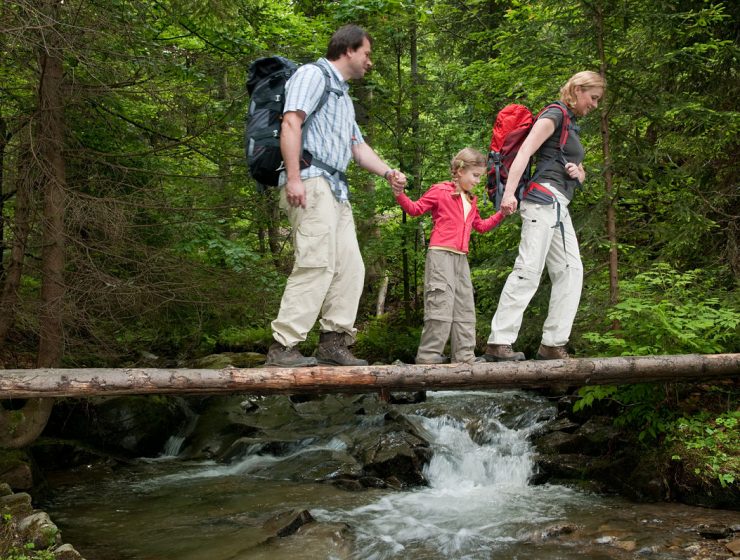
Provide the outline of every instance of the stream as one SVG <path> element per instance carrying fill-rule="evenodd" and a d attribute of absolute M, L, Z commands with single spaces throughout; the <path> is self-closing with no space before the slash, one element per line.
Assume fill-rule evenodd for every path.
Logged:
<path fill-rule="evenodd" d="M 305 456 L 319 449 L 340 452 L 346 444 L 340 435 L 348 428 L 340 423 L 285 455 L 277 456 L 255 450 L 226 464 L 209 461 L 185 461 L 177 458 L 182 437 L 173 437 L 161 457 L 117 468 L 91 468 L 49 475 L 51 490 L 39 507 L 47 511 L 68 541 L 88 560 L 223 560 L 342 559 L 363 560 L 408 559 L 547 559 L 694 559 L 700 537 L 697 532 L 699 525 L 740 524 L 740 513 L 663 503 L 642 504 L 555 484 L 529 485 L 535 466 L 530 436 L 555 414 L 553 405 L 540 396 L 518 391 L 478 392 L 429 392 L 425 403 L 397 405 L 398 409 L 429 436 L 434 454 L 424 473 L 430 485 L 402 491 L 385 488 L 351 492 L 326 483 L 297 482 L 289 474 L 301 469 Z M 304 526 L 297 535 L 275 539 L 264 525 L 272 517 L 292 509 L 307 510 L 317 522 Z M 373 422 L 371 416 L 356 421 Z"/>

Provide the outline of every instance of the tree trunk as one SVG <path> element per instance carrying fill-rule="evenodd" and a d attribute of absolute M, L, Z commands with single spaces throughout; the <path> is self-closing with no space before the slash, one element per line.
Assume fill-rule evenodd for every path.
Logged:
<path fill-rule="evenodd" d="M 64 259 L 65 243 L 64 218 L 66 199 L 66 186 L 65 163 L 63 155 L 64 125 L 61 91 L 63 71 L 58 30 L 52 27 L 43 37 L 44 49 L 40 52 L 39 63 L 41 72 L 39 92 L 39 159 L 42 165 L 43 184 L 42 277 L 38 364 L 42 367 L 54 367 L 61 363 L 64 345 L 63 328 L 63 299 L 65 294 L 64 275 Z M 58 21 L 58 0 L 47 0 L 46 5 L 51 21 Z"/>
<path fill-rule="evenodd" d="M 29 142 L 30 130 L 25 130 L 22 138 L 17 167 L 17 177 L 15 185 L 15 198 L 14 227 L 10 257 L 0 295 L 0 347 L 4 344 L 8 334 L 14 325 L 17 307 L 19 303 L 19 292 L 27 243 L 32 224 L 32 192 L 35 172 L 32 161 Z"/>
<path fill-rule="evenodd" d="M 7 131 L 7 127 L 5 119 L 0 116 L 0 282 L 3 281 L 5 269 L 4 267 L 5 241 L 4 235 L 5 231 L 5 202 L 8 198 L 4 190 L 4 176 L 6 148 L 8 140 Z M 3 337 L 0 335 L 0 346 L 2 343 Z"/>
<path fill-rule="evenodd" d="M 381 280 L 379 286 L 378 294 L 376 300 L 376 317 L 380 317 L 381 315 L 385 313 L 385 303 L 389 281 L 389 277 L 387 273 L 386 273 Z"/>
<path fill-rule="evenodd" d="M 612 166 L 611 161 L 609 126 L 609 107 L 606 101 L 606 90 L 602 100 L 603 108 L 600 114 L 600 126 L 602 137 L 602 145 L 604 161 L 604 176 L 607 204 L 607 221 L 606 226 L 609 245 L 609 262 L 610 296 L 609 301 L 612 306 L 619 302 L 618 269 L 618 251 L 616 221 L 616 209 Z M 600 62 L 600 74 L 605 77 L 607 69 L 607 64 L 604 41 L 604 16 L 602 7 L 598 4 L 594 13 L 597 32 L 597 45 Z M 613 328 L 618 328 L 618 323 L 614 323 Z"/>
<path fill-rule="evenodd" d="M 638 383 L 706 381 L 740 376 L 740 354 L 694 355 L 582 358 L 562 360 L 436 365 L 381 365 L 350 367 L 269 368 L 179 369 L 28 369 L 0 370 L 0 393 L 10 398 L 45 397 L 85 397 L 102 395 L 242 392 L 251 394 L 310 393 L 371 393 L 381 389 L 396 390 L 505 389 Z"/>

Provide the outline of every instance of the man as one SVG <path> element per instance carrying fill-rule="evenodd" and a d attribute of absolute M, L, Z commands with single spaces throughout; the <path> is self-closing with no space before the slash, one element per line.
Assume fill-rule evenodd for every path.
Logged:
<path fill-rule="evenodd" d="M 370 172 L 383 177 L 393 185 L 405 185 L 405 174 L 391 168 L 365 143 L 356 121 L 347 80 L 362 78 L 371 67 L 372 40 L 365 30 L 355 25 L 346 25 L 337 30 L 330 40 L 325 57 L 313 64 L 301 66 L 287 83 L 283 120 L 281 128 L 281 147 L 285 168 L 280 180 L 280 206 L 286 213 L 293 230 L 295 263 L 284 292 L 277 318 L 271 323 L 274 341 L 268 352 L 266 365 L 284 367 L 314 366 L 318 363 L 347 366 L 367 365 L 366 361 L 355 358 L 349 349 L 357 334 L 354 324 L 364 283 L 364 266 L 360 252 L 344 173 L 351 159 Z M 295 346 L 304 340 L 320 314 L 321 334 L 315 357 L 304 357 Z M 313 112 L 326 88 L 325 73 L 329 76 L 332 90 L 323 106 L 313 115 L 306 131 L 302 130 L 305 119 Z"/>

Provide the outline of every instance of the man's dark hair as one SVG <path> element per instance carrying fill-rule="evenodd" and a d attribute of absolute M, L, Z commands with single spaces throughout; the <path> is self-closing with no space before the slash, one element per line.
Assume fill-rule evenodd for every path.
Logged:
<path fill-rule="evenodd" d="M 365 30 L 358 26 L 353 24 L 347 24 L 338 29 L 332 36 L 327 49 L 326 58 L 333 61 L 338 59 L 349 50 L 358 50 L 362 45 L 364 39 L 367 39 L 371 46 L 373 41 L 369 34 Z"/>

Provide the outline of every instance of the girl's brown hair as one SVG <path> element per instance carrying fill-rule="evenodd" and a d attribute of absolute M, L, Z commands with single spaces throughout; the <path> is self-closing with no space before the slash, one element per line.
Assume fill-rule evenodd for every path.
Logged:
<path fill-rule="evenodd" d="M 463 148 L 451 159 L 451 173 L 453 178 L 455 178 L 459 172 L 471 167 L 486 167 L 486 157 L 480 152 L 472 148 Z"/>
<path fill-rule="evenodd" d="M 451 173 L 453 180 L 457 178 L 458 174 L 466 169 L 473 167 L 486 167 L 486 158 L 482 153 L 475 149 L 467 147 L 459 151 L 451 160 Z M 466 194 L 471 203 L 473 199 L 472 193 L 468 192 Z"/>
<path fill-rule="evenodd" d="M 606 89 L 606 81 L 604 77 L 597 73 L 592 71 L 582 71 L 572 76 L 560 90 L 560 100 L 568 106 L 572 108 L 576 102 L 576 95 L 575 91 L 577 86 L 587 90 L 594 88 L 599 88 Z"/>

